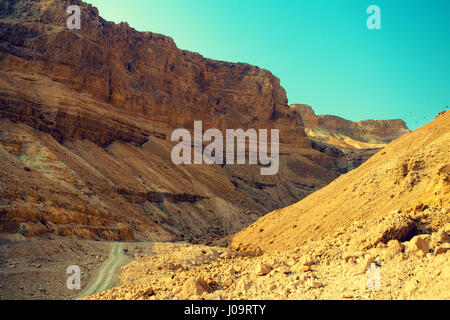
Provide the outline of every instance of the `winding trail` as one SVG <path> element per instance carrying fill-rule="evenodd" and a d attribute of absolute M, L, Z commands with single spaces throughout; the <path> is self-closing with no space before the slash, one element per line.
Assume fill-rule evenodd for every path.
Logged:
<path fill-rule="evenodd" d="M 80 296 L 79 298 L 88 296 L 110 289 L 114 283 L 115 277 L 118 270 L 125 260 L 125 256 L 123 251 L 124 243 L 118 242 L 112 243 L 112 245 L 109 257 L 102 265 L 99 270 L 94 281 L 90 285 Z"/>

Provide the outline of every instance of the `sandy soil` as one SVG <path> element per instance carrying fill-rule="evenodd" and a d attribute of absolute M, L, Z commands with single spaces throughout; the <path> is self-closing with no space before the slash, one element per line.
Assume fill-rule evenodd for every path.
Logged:
<path fill-rule="evenodd" d="M 121 269 L 120 277 L 121 285 L 112 289 L 86 298 L 97 300 L 160 300 L 240 300 L 244 299 L 281 300 L 353 299 L 358 300 L 383 299 L 387 300 L 406 299 L 450 299 L 450 248 L 448 242 L 437 244 L 441 249 L 428 250 L 421 245 L 428 241 L 433 244 L 442 241 L 449 241 L 448 234 L 442 231 L 434 234 L 428 239 L 422 234 L 409 241 L 401 242 L 394 240 L 366 251 L 345 251 L 350 249 L 349 242 L 338 237 L 328 239 L 327 243 L 313 242 L 297 250 L 263 254 L 259 256 L 246 256 L 225 248 L 186 244 L 156 243 L 154 247 L 155 255 L 143 255 Z"/>
<path fill-rule="evenodd" d="M 44 239 L 37 239 L 29 240 L 17 234 L 0 234 L 0 299 L 35 299 L 39 300 L 66 299 L 74 299 L 109 289 L 118 284 L 117 274 L 121 266 L 126 264 L 142 253 L 151 254 L 151 244 L 138 242 L 122 243 L 103 241 L 80 240 L 56 237 Z M 72 265 L 78 265 L 81 270 L 81 290 L 69 290 L 66 285 L 67 280 L 70 275 L 66 273 L 67 267 Z"/>

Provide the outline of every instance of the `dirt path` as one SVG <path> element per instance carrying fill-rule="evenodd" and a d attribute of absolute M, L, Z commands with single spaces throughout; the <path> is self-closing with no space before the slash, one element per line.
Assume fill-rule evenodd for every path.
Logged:
<path fill-rule="evenodd" d="M 119 284 L 119 275 L 121 267 L 133 261 L 139 255 L 154 255 L 152 242 L 119 242 L 73 239 L 58 237 L 54 239 L 27 239 L 17 234 L 0 233 L 0 300 L 62 300 L 70 300 L 83 297 L 107 290 Z M 81 290 L 71 290 L 67 288 L 67 280 L 69 276 L 66 269 L 73 264 L 79 266 L 81 271 Z"/>
<path fill-rule="evenodd" d="M 116 275 L 119 268 L 121 266 L 125 263 L 126 257 L 123 251 L 124 243 L 116 242 L 112 244 L 110 254 L 108 259 L 103 263 L 98 272 L 94 280 L 88 287 L 79 297 L 83 297 L 91 295 L 110 289 L 113 285 L 116 279 Z"/>

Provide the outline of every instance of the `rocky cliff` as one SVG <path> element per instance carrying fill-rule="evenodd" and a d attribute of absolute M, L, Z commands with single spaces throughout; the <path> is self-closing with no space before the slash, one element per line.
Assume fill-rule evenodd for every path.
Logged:
<path fill-rule="evenodd" d="M 450 139 L 450 112 L 441 113 L 433 122 L 394 141 L 358 168 L 347 174 L 340 177 L 325 187 L 292 206 L 275 211 L 261 218 L 254 224 L 237 234 L 232 241 L 234 247 L 258 244 L 262 250 L 269 252 L 286 249 L 295 249 L 315 239 L 318 246 L 324 239 L 329 247 L 336 247 L 339 239 L 340 250 L 364 250 L 385 245 L 391 240 L 406 241 L 417 235 L 427 238 L 450 221 L 450 179 L 450 151 L 448 147 Z M 424 253 L 429 253 L 428 248 Z"/>
<path fill-rule="evenodd" d="M 305 134 L 301 115 L 287 107 L 286 95 L 278 80 L 267 70 L 241 63 L 230 63 L 207 59 L 198 54 L 178 49 L 171 38 L 149 32 L 138 32 L 124 23 L 116 25 L 101 18 L 96 8 L 79 1 L 51 0 L 0 0 L 0 156 L 2 165 L 0 169 L 0 231 L 19 232 L 29 237 L 53 234 L 86 238 L 126 240 L 137 239 L 165 240 L 207 238 L 210 234 L 219 237 L 242 228 L 269 211 L 291 204 L 330 182 L 340 174 L 333 156 L 313 149 Z M 177 127 L 191 128 L 194 120 L 203 120 L 203 128 L 280 128 L 280 170 L 276 176 L 260 176 L 258 165 L 190 165 L 175 166 L 170 159 L 170 152 L 175 143 L 170 141 L 170 133 Z M 82 9 L 81 30 L 66 29 L 67 7 L 77 3 Z"/>
<path fill-rule="evenodd" d="M 178 49 L 171 38 L 150 32 L 138 32 L 125 23 L 115 24 L 101 19 L 97 9 L 80 1 L 58 0 L 0 0 L 0 174 L 0 232 L 19 232 L 29 237 L 53 234 L 86 238 L 126 240 L 137 239 L 165 240 L 184 239 L 208 239 L 222 236 L 241 229 L 269 211 L 292 204 L 320 188 L 366 159 L 362 158 L 353 164 L 341 150 L 310 140 L 306 135 L 301 114 L 288 106 L 285 92 L 278 79 L 266 70 L 243 63 L 231 63 L 206 59 L 199 54 Z M 194 120 L 203 120 L 203 129 L 250 128 L 280 129 L 280 170 L 276 176 L 261 176 L 259 165 L 173 165 L 170 155 L 174 143 L 170 141 L 171 132 L 178 127 L 192 129 Z M 79 5 L 81 9 L 81 30 L 69 30 L 66 26 L 68 5 Z"/>

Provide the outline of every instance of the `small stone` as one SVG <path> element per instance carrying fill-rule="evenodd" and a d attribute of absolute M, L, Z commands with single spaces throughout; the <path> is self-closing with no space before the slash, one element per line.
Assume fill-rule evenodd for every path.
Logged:
<path fill-rule="evenodd" d="M 256 274 L 263 276 L 261 275 L 266 275 L 270 273 L 272 271 L 272 267 L 266 264 L 262 263 L 259 266 L 258 273 Z"/>
<path fill-rule="evenodd" d="M 154 294 L 154 289 L 151 287 L 149 287 L 144 290 L 144 295 L 150 296 Z"/>
<path fill-rule="evenodd" d="M 307 272 L 312 271 L 311 265 L 308 266 L 304 265 L 303 267 L 302 265 L 299 269 L 300 272 Z"/>
<path fill-rule="evenodd" d="M 310 258 L 305 259 L 302 263 L 305 266 L 311 266 L 315 264 L 315 263 L 314 259 Z"/>
<path fill-rule="evenodd" d="M 389 248 L 393 249 L 398 253 L 402 252 L 402 251 L 404 247 L 399 241 L 394 239 L 387 242 L 387 248 Z"/>
<path fill-rule="evenodd" d="M 207 283 L 202 276 L 199 277 L 193 280 L 192 278 L 187 281 L 184 285 L 182 292 L 184 296 L 188 297 L 194 295 L 200 295 L 205 292 L 210 292 L 214 291 L 212 289 Z"/>
<path fill-rule="evenodd" d="M 435 247 L 434 254 L 435 255 L 439 255 L 445 253 L 450 250 L 450 245 L 449 243 L 445 243 L 439 246 Z"/>
<path fill-rule="evenodd" d="M 421 201 L 417 201 L 417 202 L 414 207 L 414 211 L 417 212 L 422 212 L 423 210 L 424 205 Z"/>
<path fill-rule="evenodd" d="M 390 240 L 387 244 L 386 248 L 382 250 L 381 255 L 385 260 L 391 260 L 395 258 L 396 257 L 401 257 L 403 251 L 404 245 L 402 244 L 397 240 Z"/>
<path fill-rule="evenodd" d="M 346 292 L 342 293 L 341 297 L 345 299 L 349 299 L 353 298 L 353 294 L 349 292 Z"/>
<path fill-rule="evenodd" d="M 382 248 L 386 248 L 386 244 L 382 243 L 384 242 L 379 242 L 376 247 L 379 248 L 384 249 Z"/>
<path fill-rule="evenodd" d="M 405 251 L 407 253 L 411 253 L 416 254 L 422 252 L 423 256 L 430 252 L 429 251 L 429 239 L 430 239 L 429 235 L 420 235 L 413 237 L 409 242 Z"/>
<path fill-rule="evenodd" d="M 450 242 L 450 238 L 446 231 L 442 229 L 440 229 L 440 230 L 431 236 L 431 242 L 435 244 Z"/>
<path fill-rule="evenodd" d="M 223 284 L 224 287 L 230 287 L 233 283 L 234 282 L 230 279 L 228 279 L 224 281 Z"/>

